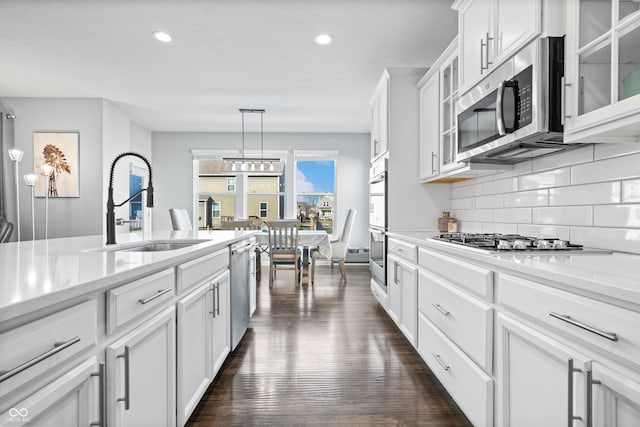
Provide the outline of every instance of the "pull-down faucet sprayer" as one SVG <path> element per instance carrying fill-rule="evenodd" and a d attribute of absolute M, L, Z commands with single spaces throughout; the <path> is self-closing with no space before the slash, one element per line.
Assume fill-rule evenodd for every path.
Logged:
<path fill-rule="evenodd" d="M 147 202 L 146 207 L 153 208 L 154 206 L 152 175 L 152 170 L 150 162 L 143 155 L 133 152 L 125 152 L 118 155 L 113 161 L 111 165 L 108 192 L 106 223 L 107 239 L 106 244 L 116 244 L 115 231 L 116 224 L 115 213 L 115 207 L 120 207 L 144 191 L 147 191 Z M 119 160 L 126 156 L 134 156 L 139 158 L 144 161 L 148 169 L 149 176 L 148 187 L 139 191 L 120 204 L 114 204 L 113 195 L 114 167 Z"/>

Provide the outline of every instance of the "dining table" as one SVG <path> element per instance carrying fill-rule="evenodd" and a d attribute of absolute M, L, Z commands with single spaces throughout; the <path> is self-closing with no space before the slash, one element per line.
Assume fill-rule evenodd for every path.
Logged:
<path fill-rule="evenodd" d="M 331 260 L 331 248 L 329 234 L 324 230 L 298 230 L 298 245 L 303 251 L 303 276 L 308 275 L 309 257 L 309 250 L 312 248 L 317 248 L 321 257 L 327 260 Z M 262 248 L 264 252 L 268 252 L 269 242 L 269 235 L 267 231 L 261 231 L 255 235 L 257 244 Z"/>

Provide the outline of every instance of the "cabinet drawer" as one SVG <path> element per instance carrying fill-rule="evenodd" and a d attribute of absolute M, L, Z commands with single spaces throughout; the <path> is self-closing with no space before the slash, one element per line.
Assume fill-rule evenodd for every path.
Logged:
<path fill-rule="evenodd" d="M 173 269 L 168 269 L 163 271 L 108 291 L 107 296 L 107 333 L 111 334 L 121 326 L 130 321 L 154 309 L 162 307 L 175 295 L 175 275 Z"/>
<path fill-rule="evenodd" d="M 417 264 L 417 245 L 412 244 L 393 238 L 388 238 L 388 253 L 402 258 L 412 263 Z"/>
<path fill-rule="evenodd" d="M 419 275 L 418 290 L 418 309 L 449 338 L 459 346 L 466 354 L 483 368 L 486 372 L 491 373 L 492 369 L 492 318 L 493 311 L 490 306 L 473 297 L 466 294 L 433 275 L 421 271 Z"/>
<path fill-rule="evenodd" d="M 438 330 L 423 314 L 418 314 L 418 350 L 422 357 L 452 397 L 475 426 L 493 426 L 493 380 Z"/>
<path fill-rule="evenodd" d="M 493 300 L 493 272 L 489 270 L 464 261 L 460 260 L 449 255 L 440 254 L 420 247 L 418 257 L 418 262 L 420 266 L 446 279 L 450 282 L 483 297 L 489 301 Z"/>
<path fill-rule="evenodd" d="M 95 345 L 97 340 L 97 305 L 96 300 L 91 300 L 53 314 L 0 334 L 0 398 L 28 381 L 49 371 L 59 364 L 87 348 Z"/>
<path fill-rule="evenodd" d="M 182 264 L 177 267 L 177 275 L 178 293 L 182 293 L 210 278 L 219 272 L 228 268 L 229 264 L 229 249 L 225 248 L 211 254 L 186 263 Z"/>
<path fill-rule="evenodd" d="M 528 280 L 504 274 L 498 274 L 498 302 L 537 321 L 548 325 L 585 342 L 597 348 L 611 353 L 638 364 L 640 360 L 640 313 L 629 310 L 606 303 L 550 287 Z"/>

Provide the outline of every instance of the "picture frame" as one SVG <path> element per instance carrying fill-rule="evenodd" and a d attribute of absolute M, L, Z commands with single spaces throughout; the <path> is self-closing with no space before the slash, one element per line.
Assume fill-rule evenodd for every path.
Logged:
<path fill-rule="evenodd" d="M 80 196 L 79 189 L 79 132 L 43 132 L 37 131 L 33 133 L 34 172 L 38 177 L 35 187 L 35 197 L 45 197 L 48 191 L 48 198 L 76 198 Z M 53 168 L 48 181 L 42 167 L 47 164 Z"/>

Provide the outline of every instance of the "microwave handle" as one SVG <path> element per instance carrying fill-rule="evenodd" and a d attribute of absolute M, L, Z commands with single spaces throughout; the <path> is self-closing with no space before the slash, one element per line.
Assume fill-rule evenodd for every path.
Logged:
<path fill-rule="evenodd" d="M 502 81 L 499 85 L 497 92 L 496 109 L 496 119 L 498 131 L 500 136 L 503 136 L 514 131 L 515 127 L 510 128 L 506 128 L 504 121 L 504 112 L 503 107 L 505 90 L 507 87 L 516 88 L 517 84 L 512 81 Z M 517 91 L 514 90 L 514 97 L 517 98 Z M 514 100 L 514 105 L 517 105 L 517 100 L 518 99 Z"/>

